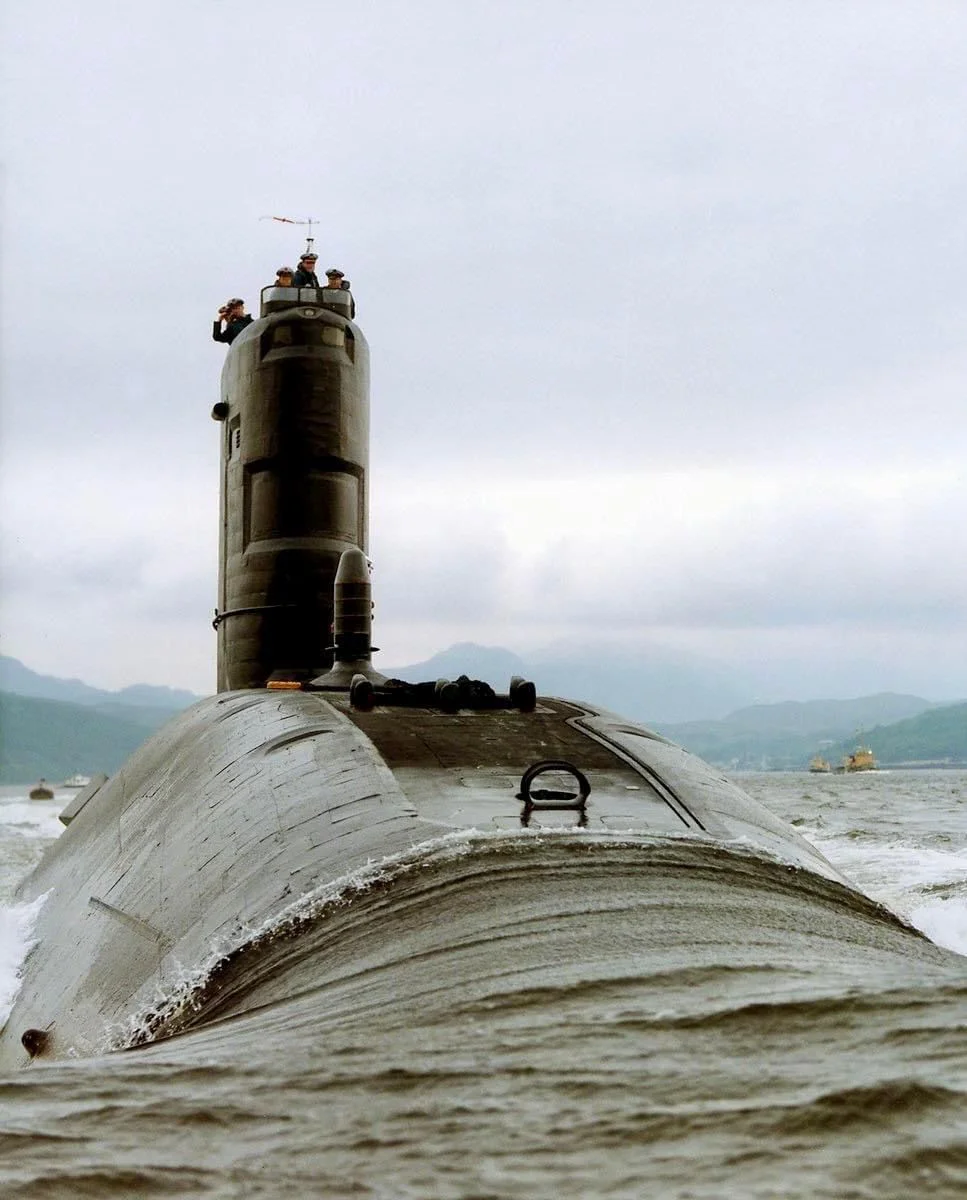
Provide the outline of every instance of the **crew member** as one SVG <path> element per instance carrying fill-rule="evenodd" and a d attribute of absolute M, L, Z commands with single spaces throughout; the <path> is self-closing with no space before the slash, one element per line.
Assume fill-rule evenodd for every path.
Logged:
<path fill-rule="evenodd" d="M 293 277 L 293 286 L 300 287 L 313 287 L 317 288 L 321 285 L 315 272 L 315 267 L 318 256 L 312 252 L 308 252 L 300 258 L 299 265 Z"/>
<path fill-rule="evenodd" d="M 331 289 L 350 291 L 350 286 L 349 281 L 345 279 L 344 273 L 340 270 L 336 268 L 330 268 L 326 273 L 327 283 L 327 287 Z M 354 318 L 355 314 L 355 304 L 354 300 L 350 295 L 350 319 Z"/>
<path fill-rule="evenodd" d="M 294 273 L 292 267 L 283 266 L 277 270 L 275 285 L 277 287 L 289 287 L 293 286 L 293 277 Z"/>
<path fill-rule="evenodd" d="M 253 322 L 253 317 L 245 312 L 245 302 L 240 298 L 232 298 L 218 310 L 218 314 L 213 324 L 213 340 L 227 344 L 231 344 L 247 325 Z"/>

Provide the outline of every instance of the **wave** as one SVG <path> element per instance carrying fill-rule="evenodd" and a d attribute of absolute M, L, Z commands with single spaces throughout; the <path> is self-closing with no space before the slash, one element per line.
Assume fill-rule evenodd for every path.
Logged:
<path fill-rule="evenodd" d="M 6 908 L 0 908 L 0 1030 L 6 1024 L 21 984 L 21 968 L 34 944 L 33 934 L 37 919 L 49 893 L 44 893 L 32 902 L 19 904 Z"/>
<path fill-rule="evenodd" d="M 776 1133 L 822 1135 L 832 1132 L 842 1135 L 864 1128 L 891 1128 L 912 1116 L 916 1121 L 955 1120 L 963 1111 L 964 1096 L 961 1091 L 936 1084 L 925 1084 L 915 1078 L 883 1080 L 873 1085 L 840 1089 L 813 1098 L 806 1103 L 788 1106 L 775 1114 L 774 1129 Z"/>
<path fill-rule="evenodd" d="M 346 876 L 294 902 L 266 927 L 240 932 L 232 944 L 213 946 L 205 962 L 183 973 L 177 985 L 109 1034 L 111 1048 L 128 1048 L 305 996 L 325 994 L 325 1011 L 331 1019 L 390 1004 L 396 1009 L 445 1002 L 467 1013 L 578 1003 L 593 1006 L 605 996 L 611 1006 L 646 986 L 661 1011 L 663 994 L 679 1017 L 708 1010 L 728 977 L 732 1004 L 774 1001 L 791 988 L 838 992 L 853 985 L 864 963 L 881 988 L 902 986 L 912 970 L 949 969 L 948 957 L 888 909 L 846 886 L 746 848 L 680 839 L 588 835 L 581 831 L 486 833 L 463 831 L 425 843 Z"/>
<path fill-rule="evenodd" d="M 63 796 L 52 801 L 30 801 L 26 797 L 0 803 L 0 837 L 16 836 L 42 839 L 46 842 L 57 839 L 65 828 L 58 818 L 64 807 L 65 800 Z"/>
<path fill-rule="evenodd" d="M 895 836 L 877 840 L 867 831 L 841 838 L 830 839 L 806 832 L 816 846 L 851 879 L 872 896 L 876 897 L 938 944 L 963 955 L 967 955 L 967 852 L 957 843 L 945 844 L 948 838 L 936 838 L 930 845 Z"/>

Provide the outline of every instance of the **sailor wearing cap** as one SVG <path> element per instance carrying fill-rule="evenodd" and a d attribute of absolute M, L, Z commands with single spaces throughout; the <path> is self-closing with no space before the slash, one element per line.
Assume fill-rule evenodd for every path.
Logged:
<path fill-rule="evenodd" d="M 274 286 L 281 287 L 289 287 L 293 286 L 293 277 L 294 273 L 292 267 L 284 266 L 278 269 L 276 273 L 276 280 Z"/>
<path fill-rule="evenodd" d="M 336 268 L 331 268 L 326 271 L 327 288 L 341 290 L 349 292 L 350 288 L 349 281 L 345 279 L 344 273 L 340 270 Z M 350 318 L 352 319 L 355 315 L 355 301 L 350 297 Z"/>
<path fill-rule="evenodd" d="M 315 267 L 318 255 L 310 251 L 300 257 L 299 265 L 293 276 L 293 286 L 300 287 L 313 287 L 317 288 L 321 285 L 315 272 Z"/>
<path fill-rule="evenodd" d="M 227 344 L 231 344 L 247 325 L 253 322 L 253 317 L 245 312 L 245 303 L 243 299 L 235 297 L 228 300 L 219 310 L 213 325 L 213 340 Z"/>

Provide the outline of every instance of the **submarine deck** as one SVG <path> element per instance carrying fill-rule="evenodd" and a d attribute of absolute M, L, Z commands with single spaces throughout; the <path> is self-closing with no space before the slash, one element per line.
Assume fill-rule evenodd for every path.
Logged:
<path fill-rule="evenodd" d="M 564 761 L 584 774 L 590 785 L 588 823 L 591 828 L 647 829 L 657 833 L 704 828 L 682 802 L 630 758 L 579 726 L 584 709 L 564 701 L 542 698 L 534 712 L 524 714 L 515 710 L 465 711 L 449 714 L 426 708 L 356 711 L 340 696 L 329 698 L 372 742 L 421 817 L 457 827 L 480 825 L 501 828 L 520 828 L 522 803 L 518 794 L 524 771 L 541 761 Z M 537 811 L 530 820 L 536 827 L 574 824 L 574 811 Z"/>
<path fill-rule="evenodd" d="M 820 853 L 718 771 L 647 729 L 581 703 L 541 697 L 533 713 L 501 709 L 447 713 L 430 708 L 388 707 L 359 712 L 339 693 L 235 691 L 203 699 L 149 739 L 111 779 L 93 782 L 61 815 L 71 823 L 17 892 L 22 901 L 48 894 L 35 926 L 37 943 L 25 966 L 22 989 L 0 1040 L 0 1065 L 21 1065 L 27 1057 L 19 1038 L 26 1032 L 46 1030 L 43 1057 L 97 1053 L 113 1044 L 137 1014 L 180 985 L 187 968 L 197 969 L 253 930 L 271 928 L 294 907 L 355 877 L 355 873 L 459 831 L 493 834 L 523 832 L 522 777 L 539 763 L 562 760 L 573 769 L 565 787 L 586 780 L 589 790 L 583 819 L 574 807 L 529 813 L 530 831 L 573 830 L 597 837 L 690 838 L 737 844 L 844 883 Z M 534 781 L 543 788 L 557 777 L 548 773 Z"/>

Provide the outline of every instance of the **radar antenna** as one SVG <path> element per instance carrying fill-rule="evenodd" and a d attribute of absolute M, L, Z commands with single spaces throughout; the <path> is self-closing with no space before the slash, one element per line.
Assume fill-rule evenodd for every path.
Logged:
<path fill-rule="evenodd" d="M 260 220 L 270 219 L 277 222 L 296 225 L 307 226 L 308 230 L 304 254 L 308 254 L 314 252 L 313 248 L 315 239 L 312 235 L 312 226 L 319 223 L 317 219 L 312 218 L 308 218 L 304 220 L 298 220 L 285 217 L 275 216 L 261 216 Z"/>

